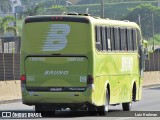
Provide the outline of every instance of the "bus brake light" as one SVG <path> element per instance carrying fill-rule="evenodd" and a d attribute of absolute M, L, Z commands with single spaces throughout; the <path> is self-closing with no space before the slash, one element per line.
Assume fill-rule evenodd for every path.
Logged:
<path fill-rule="evenodd" d="M 61 20 L 64 19 L 60 16 L 54 16 L 53 15 L 52 20 Z"/>
<path fill-rule="evenodd" d="M 21 81 L 26 81 L 26 76 L 25 75 L 21 75 Z"/>

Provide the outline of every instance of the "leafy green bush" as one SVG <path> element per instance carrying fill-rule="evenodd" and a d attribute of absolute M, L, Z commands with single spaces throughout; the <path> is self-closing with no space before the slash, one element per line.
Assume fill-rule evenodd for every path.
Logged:
<path fill-rule="evenodd" d="M 155 46 L 156 45 L 160 45 L 160 34 L 156 34 L 156 35 L 153 36 L 155 37 L 148 39 L 150 40 L 147 40 L 149 46 L 152 45 L 153 45 L 153 39 L 154 41 Z"/>

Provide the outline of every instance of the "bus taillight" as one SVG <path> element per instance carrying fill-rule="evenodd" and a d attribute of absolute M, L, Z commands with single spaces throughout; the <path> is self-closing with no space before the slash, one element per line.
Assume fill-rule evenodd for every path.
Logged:
<path fill-rule="evenodd" d="M 92 75 L 88 75 L 87 80 L 87 84 L 93 84 L 94 83 L 94 79 Z"/>
<path fill-rule="evenodd" d="M 21 75 L 21 82 L 27 81 L 26 80 L 26 76 L 25 75 Z"/>

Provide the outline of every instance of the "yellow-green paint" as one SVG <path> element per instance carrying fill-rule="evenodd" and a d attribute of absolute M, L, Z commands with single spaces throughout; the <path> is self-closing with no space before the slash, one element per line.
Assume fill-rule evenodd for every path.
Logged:
<path fill-rule="evenodd" d="M 110 104 L 115 104 L 119 103 L 130 102 L 132 98 L 132 92 L 133 84 L 136 83 L 136 101 L 141 99 L 142 79 L 140 74 L 139 65 L 139 57 L 138 50 L 133 52 L 118 51 L 114 51 L 98 52 L 95 46 L 95 26 L 97 25 L 114 27 L 113 26 L 129 28 L 134 28 L 140 30 L 136 23 L 111 20 L 96 19 L 92 17 L 88 16 L 71 16 L 79 18 L 86 19 L 90 22 L 88 23 L 63 21 L 59 21 L 37 22 L 23 24 L 23 32 L 21 50 L 21 75 L 26 75 L 26 84 L 22 86 L 22 99 L 25 104 L 48 103 L 84 103 L 88 102 L 97 106 L 100 106 L 104 104 L 105 92 L 107 85 L 109 85 L 110 91 Z M 52 49 L 52 46 L 49 51 L 45 48 L 43 48 L 46 43 L 49 32 L 54 32 L 55 28 L 54 28 L 58 23 L 58 26 L 64 25 L 67 32 L 63 34 L 63 30 L 57 32 L 58 36 L 63 36 L 63 39 L 66 39 L 67 43 L 61 43 L 57 40 L 53 40 L 50 44 L 63 44 L 65 47 L 59 50 Z M 27 91 L 26 86 L 33 87 L 87 87 L 86 91 L 80 92 L 53 92 Z M 80 81 L 81 77 L 87 78 L 88 75 L 92 75 L 94 79 L 94 82 L 92 86 L 88 86 L 86 81 Z M 51 39 L 57 39 L 56 35 L 53 37 L 52 35 Z M 126 64 L 130 64 L 130 66 L 126 68 Z M 60 73 L 55 73 L 55 71 L 60 71 Z M 79 94 L 79 96 L 74 96 L 75 94 Z M 131 63 L 128 63 L 127 60 L 131 61 Z M 49 28 L 52 26 L 53 24 L 53 28 Z"/>

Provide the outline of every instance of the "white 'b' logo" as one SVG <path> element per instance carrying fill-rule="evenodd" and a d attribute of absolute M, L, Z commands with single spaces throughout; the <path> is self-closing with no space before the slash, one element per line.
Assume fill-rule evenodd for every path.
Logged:
<path fill-rule="evenodd" d="M 44 41 L 44 45 L 42 46 L 42 50 L 45 51 L 57 51 L 61 50 L 65 48 L 67 44 L 67 38 L 66 38 L 70 31 L 70 26 L 66 24 L 54 24 L 50 25 L 49 29 L 50 29 L 46 38 L 46 41 Z"/>

